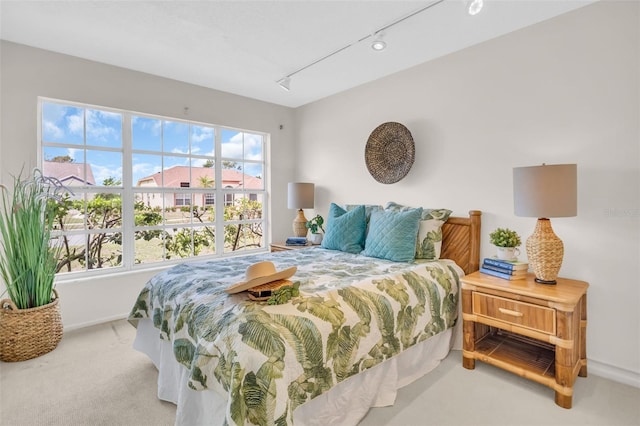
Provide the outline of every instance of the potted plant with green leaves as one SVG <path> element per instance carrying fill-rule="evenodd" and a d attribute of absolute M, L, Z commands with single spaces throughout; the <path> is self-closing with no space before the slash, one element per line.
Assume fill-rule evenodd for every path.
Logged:
<path fill-rule="evenodd" d="M 323 236 L 324 230 L 323 226 L 324 220 L 321 215 L 317 215 L 311 219 L 306 222 L 306 226 L 310 231 L 312 235 L 310 239 L 311 243 L 316 245 L 321 244 Z"/>
<path fill-rule="evenodd" d="M 36 168 L 31 175 L 14 177 L 13 189 L 0 185 L 2 204 L 0 208 L 0 276 L 4 282 L 9 299 L 0 300 L 0 361 L 19 361 L 37 357 L 53 350 L 62 338 L 62 323 L 58 303 L 58 295 L 54 288 L 54 280 L 61 246 L 52 237 L 58 201 L 65 189 L 57 179 L 47 178 Z"/>
<path fill-rule="evenodd" d="M 491 244 L 495 245 L 497 249 L 497 258 L 504 260 L 516 260 L 520 253 L 518 248 L 521 244 L 521 239 L 517 232 L 507 228 L 498 228 L 491 232 L 489 236 Z"/>

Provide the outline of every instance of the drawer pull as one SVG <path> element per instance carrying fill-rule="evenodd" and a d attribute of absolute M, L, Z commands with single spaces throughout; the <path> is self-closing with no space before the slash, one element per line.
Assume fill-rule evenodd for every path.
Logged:
<path fill-rule="evenodd" d="M 522 317 L 523 315 L 523 313 L 507 309 L 499 307 L 498 310 L 503 314 L 512 316 L 517 317 Z"/>

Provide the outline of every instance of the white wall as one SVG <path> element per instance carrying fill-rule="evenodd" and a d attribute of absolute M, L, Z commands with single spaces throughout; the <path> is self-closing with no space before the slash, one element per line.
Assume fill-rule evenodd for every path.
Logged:
<path fill-rule="evenodd" d="M 450 207 L 456 215 L 465 215 L 469 209 L 483 210 L 482 257 L 494 254 L 487 234 L 498 226 L 514 228 L 525 238 L 532 233 L 537 219 L 513 216 L 512 167 L 564 163 L 578 163 L 578 217 L 551 220 L 555 231 L 566 244 L 561 276 L 588 281 L 588 356 L 591 370 L 640 386 L 640 262 L 639 41 L 640 5 L 636 2 L 601 2 L 322 100 L 297 109 L 298 178 L 318 184 L 317 213 L 326 214 L 329 203 L 381 203 L 389 201 L 434 208 Z M 393 185 L 378 184 L 368 173 L 364 161 L 364 149 L 369 134 L 377 125 L 389 121 L 401 121 L 412 132 L 416 147 L 416 162 L 405 179 Z"/>
<path fill-rule="evenodd" d="M 270 148 L 271 175 L 266 177 L 272 193 L 269 229 L 278 238 L 288 235 L 293 213 L 286 208 L 286 184 L 293 178 L 294 126 L 292 109 L 121 68 L 2 41 L 0 45 L 1 134 L 0 143 L 0 183 L 11 183 L 11 175 L 17 175 L 22 169 L 29 170 L 37 165 L 37 97 L 42 96 L 97 105 L 242 128 L 271 134 Z M 134 273 L 102 276 L 89 279 L 58 283 L 64 327 L 70 329 L 128 315 L 138 293 L 153 272 Z M 188 116 L 183 116 L 184 106 L 189 108 Z"/>

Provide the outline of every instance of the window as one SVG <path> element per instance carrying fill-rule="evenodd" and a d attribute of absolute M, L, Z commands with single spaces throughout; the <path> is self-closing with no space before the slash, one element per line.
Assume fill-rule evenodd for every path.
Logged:
<path fill-rule="evenodd" d="M 189 206 L 192 204 L 191 201 L 191 194 L 177 193 L 175 195 L 175 206 Z"/>
<path fill-rule="evenodd" d="M 265 146 L 268 135 L 206 124 L 46 99 L 39 99 L 40 125 L 39 130 L 41 165 L 44 174 L 58 179 L 72 191 L 61 207 L 57 225 L 64 244 L 59 266 L 61 273 L 78 272 L 111 268 L 131 269 L 143 265 L 205 255 L 216 256 L 231 252 L 244 252 L 264 248 L 263 231 L 266 220 Z M 223 205 L 215 205 L 216 198 L 224 200 Z"/>
<path fill-rule="evenodd" d="M 225 206 L 233 205 L 234 201 L 234 194 L 229 192 L 228 191 L 225 195 Z M 232 188 L 231 186 L 227 186 L 227 188 Z"/>
<path fill-rule="evenodd" d="M 204 205 L 207 206 L 215 205 L 215 194 L 213 193 L 206 193 L 205 196 Z"/>

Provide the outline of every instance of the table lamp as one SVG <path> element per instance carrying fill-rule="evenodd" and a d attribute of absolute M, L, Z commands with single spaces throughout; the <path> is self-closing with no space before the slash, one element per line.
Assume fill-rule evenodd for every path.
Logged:
<path fill-rule="evenodd" d="M 293 228 L 294 236 L 299 237 L 306 237 L 308 230 L 306 227 L 307 220 L 302 209 L 314 207 L 314 183 L 288 183 L 288 209 L 298 209 L 297 215 L 293 222 Z"/>
<path fill-rule="evenodd" d="M 537 217 L 538 219 L 534 232 L 526 241 L 526 249 L 528 260 L 536 277 L 535 281 L 542 284 L 555 284 L 562 262 L 564 251 L 563 243 L 553 231 L 549 217 L 572 217 L 577 215 L 577 164 L 541 165 L 541 166 L 519 167 L 513 169 L 514 191 L 514 208 L 516 216 L 531 217 Z"/>

